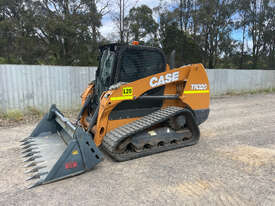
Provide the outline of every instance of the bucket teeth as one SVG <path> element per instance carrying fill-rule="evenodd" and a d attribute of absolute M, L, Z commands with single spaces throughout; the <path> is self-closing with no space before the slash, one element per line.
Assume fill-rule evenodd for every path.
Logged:
<path fill-rule="evenodd" d="M 31 152 L 32 150 L 32 148 L 28 148 L 26 149 L 21 152 L 22 154 Z"/>
<path fill-rule="evenodd" d="M 23 162 L 28 162 L 33 161 L 38 158 L 43 157 L 39 155 L 35 155 L 37 156 L 32 156 L 24 160 Z"/>
<path fill-rule="evenodd" d="M 36 174 L 26 179 L 26 181 L 28 181 L 33 179 L 40 178 L 40 174 L 38 173 L 36 173 Z"/>
<path fill-rule="evenodd" d="M 32 162 L 24 166 L 26 168 L 34 166 L 36 166 L 37 163 L 36 162 Z"/>
<path fill-rule="evenodd" d="M 69 120 L 65 119 L 53 105 L 50 110 L 37 125 L 29 137 L 25 138 L 16 144 L 20 145 L 22 154 L 19 154 L 23 157 L 24 167 L 25 167 L 26 181 L 30 181 L 28 184 L 29 188 L 59 180 L 72 176 L 77 175 L 91 169 L 100 162 L 101 153 L 93 142 L 91 142 L 94 135 L 87 133 L 82 127 L 75 127 Z M 86 152 L 91 150 L 94 154 L 90 156 L 86 156 Z M 88 146 L 85 145 L 88 141 Z M 85 152 L 85 157 L 84 155 L 83 151 Z"/>
<path fill-rule="evenodd" d="M 35 154 L 40 153 L 37 151 L 30 151 L 30 152 L 22 156 L 24 158 L 33 156 Z"/>
<path fill-rule="evenodd" d="M 32 188 L 43 184 L 43 181 L 40 181 L 36 182 L 36 183 L 31 185 L 27 187 L 27 189 L 31 189 Z"/>
<path fill-rule="evenodd" d="M 20 146 L 27 145 L 35 141 L 31 140 L 27 140 L 23 142 Z"/>
<path fill-rule="evenodd" d="M 22 156 L 22 158 L 24 158 L 29 157 L 35 155 L 31 152 L 28 153 Z"/>
<path fill-rule="evenodd" d="M 29 140 L 33 138 L 32 137 L 29 137 L 25 138 L 19 142 L 24 142 Z"/>
<path fill-rule="evenodd" d="M 32 162 L 24 166 L 26 168 L 34 166 L 37 166 L 37 164 L 45 162 L 43 161 L 35 161 L 37 162 L 32 161 Z"/>
<path fill-rule="evenodd" d="M 46 167 L 47 166 L 37 166 L 25 172 L 25 174 L 33 173 L 34 172 L 38 172 L 38 170 Z"/>
<path fill-rule="evenodd" d="M 49 172 L 46 172 L 42 173 L 36 173 L 32 176 L 25 180 L 28 181 L 34 179 L 38 179 L 39 178 L 43 175 L 47 174 Z"/>
<path fill-rule="evenodd" d="M 30 147 L 22 151 L 22 154 L 31 152 L 32 151 L 39 149 L 38 147 Z"/>
<path fill-rule="evenodd" d="M 33 146 L 35 146 L 35 144 L 29 144 L 27 145 L 23 145 L 22 149 L 25 150 L 23 149 L 27 149 Z"/>

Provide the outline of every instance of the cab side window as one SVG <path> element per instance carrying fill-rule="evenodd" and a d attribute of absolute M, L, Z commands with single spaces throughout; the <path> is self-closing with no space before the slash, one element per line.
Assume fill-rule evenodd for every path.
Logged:
<path fill-rule="evenodd" d="M 128 50 L 126 49 L 123 53 L 122 55 L 120 71 L 120 76 L 119 81 L 126 82 L 130 82 L 158 73 L 163 72 L 165 69 L 165 64 L 164 60 L 159 52 L 155 51 L 145 50 L 132 50 L 134 49 Z"/>

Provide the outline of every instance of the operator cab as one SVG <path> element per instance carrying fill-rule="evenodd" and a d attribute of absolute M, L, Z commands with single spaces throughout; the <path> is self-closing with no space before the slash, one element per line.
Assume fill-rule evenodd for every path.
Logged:
<path fill-rule="evenodd" d="M 151 47 L 135 45 L 119 44 L 108 44 L 100 47 L 99 66 L 96 75 L 95 89 L 97 97 L 95 102 L 98 106 L 99 99 L 103 91 L 109 90 L 111 86 L 120 83 L 126 83 L 131 82 L 159 73 L 164 72 L 166 68 L 166 63 L 164 54 L 160 49 Z M 158 99 L 144 100 L 137 99 L 136 101 L 127 100 L 120 103 L 113 109 L 109 116 L 109 120 L 113 120 L 143 116 L 161 108 L 163 101 Z M 163 95 L 164 91 L 164 86 L 148 90 L 144 95 Z"/>
<path fill-rule="evenodd" d="M 157 73 L 164 72 L 166 67 L 165 57 L 163 53 L 160 49 L 151 47 L 135 45 L 119 44 L 108 44 L 100 47 L 99 65 L 98 69 L 96 73 L 96 87 L 98 87 L 99 93 L 102 94 L 102 92 L 108 90 L 110 86 L 115 84 L 119 82 L 132 82 L 146 77 Z"/>

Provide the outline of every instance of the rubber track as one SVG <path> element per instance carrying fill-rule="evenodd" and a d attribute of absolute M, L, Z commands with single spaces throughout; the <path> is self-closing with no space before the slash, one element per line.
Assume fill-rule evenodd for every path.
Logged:
<path fill-rule="evenodd" d="M 160 152 L 178 148 L 195 144 L 199 138 L 199 130 L 197 126 L 193 117 L 192 113 L 184 108 L 171 106 L 157 111 L 145 116 L 142 118 L 115 129 L 106 134 L 103 140 L 102 145 L 103 149 L 108 153 L 115 159 L 118 161 L 124 161 Z M 120 153 L 116 152 L 116 150 L 120 143 L 121 143 L 130 136 L 132 136 L 137 133 L 145 130 L 155 125 L 165 121 L 174 116 L 181 113 L 188 113 L 193 118 L 189 118 L 189 123 L 191 120 L 192 127 L 195 127 L 195 137 L 192 138 L 184 143 L 166 146 L 158 148 L 154 148 L 141 152 L 130 152 Z"/>

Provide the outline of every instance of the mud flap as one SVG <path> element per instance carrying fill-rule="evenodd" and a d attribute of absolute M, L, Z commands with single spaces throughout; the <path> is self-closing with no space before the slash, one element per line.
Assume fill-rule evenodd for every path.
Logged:
<path fill-rule="evenodd" d="M 28 163 L 25 167 L 29 169 L 26 173 L 32 175 L 26 180 L 39 180 L 32 184 L 29 188 L 59 180 L 85 172 L 95 167 L 99 162 L 103 160 L 103 156 L 94 143 L 92 134 L 86 132 L 83 128 L 79 127 L 76 128 L 69 120 L 65 118 L 61 112 L 53 105 L 48 113 L 43 118 L 28 138 L 22 140 L 22 145 L 24 162 Z"/>

